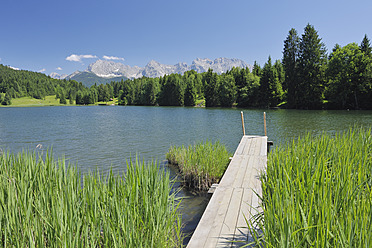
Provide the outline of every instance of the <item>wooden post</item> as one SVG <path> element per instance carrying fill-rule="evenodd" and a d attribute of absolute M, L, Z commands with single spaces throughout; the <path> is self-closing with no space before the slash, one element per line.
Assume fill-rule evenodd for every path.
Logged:
<path fill-rule="evenodd" d="M 243 111 L 241 111 L 242 127 L 243 129 L 243 136 L 245 136 L 245 131 L 244 120 Z"/>
<path fill-rule="evenodd" d="M 264 128 L 265 136 L 267 136 L 266 123 L 266 112 L 264 112 Z"/>

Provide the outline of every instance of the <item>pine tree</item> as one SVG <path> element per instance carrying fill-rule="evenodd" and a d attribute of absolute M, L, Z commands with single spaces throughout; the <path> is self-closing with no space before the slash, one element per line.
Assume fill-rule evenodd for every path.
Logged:
<path fill-rule="evenodd" d="M 260 80 L 260 105 L 266 107 L 274 107 L 278 105 L 282 99 L 283 94 L 282 87 L 280 83 L 279 75 L 277 71 L 276 67 L 280 67 L 277 65 L 278 66 L 273 66 L 271 61 L 271 57 L 269 56 L 267 63 L 266 62 L 263 68 Z"/>
<path fill-rule="evenodd" d="M 259 105 L 259 93 L 260 85 L 259 80 L 260 82 L 260 77 L 249 72 L 250 71 L 244 70 L 247 72 L 243 74 L 244 76 L 245 86 L 242 88 L 238 90 L 238 94 L 237 103 L 239 107 L 255 107 Z"/>
<path fill-rule="evenodd" d="M 75 101 L 76 99 L 76 104 L 84 104 L 83 99 L 83 95 L 81 91 L 78 91 L 76 94 L 76 98 Z"/>
<path fill-rule="evenodd" d="M 197 91 L 194 82 L 195 77 L 193 74 L 186 79 L 186 87 L 184 97 L 184 105 L 187 106 L 195 106 L 196 102 L 197 95 Z"/>
<path fill-rule="evenodd" d="M 219 90 L 220 81 L 220 77 L 216 74 L 218 73 L 214 73 L 212 69 L 209 69 L 205 76 L 205 88 L 204 92 L 206 104 L 207 107 L 214 107 L 219 105 L 218 88 Z"/>
<path fill-rule="evenodd" d="M 67 104 L 67 103 L 64 92 L 62 91 L 60 94 L 60 98 L 59 103 L 62 104 Z"/>
<path fill-rule="evenodd" d="M 252 71 L 253 74 L 257 76 L 261 76 L 262 70 L 259 64 L 255 61 L 254 64 Z"/>
<path fill-rule="evenodd" d="M 159 104 L 165 106 L 183 106 L 184 104 L 184 93 L 183 82 L 181 76 L 178 74 L 171 74 L 171 75 L 164 77 L 164 83 L 162 86 L 159 98 Z"/>
<path fill-rule="evenodd" d="M 220 76 L 221 79 L 221 83 L 220 83 L 218 92 L 219 96 L 219 102 L 222 107 L 232 107 L 236 100 L 237 92 L 237 88 L 235 84 L 235 81 L 233 76 L 228 74 L 223 74 L 224 75 Z"/>
<path fill-rule="evenodd" d="M 289 32 L 287 38 L 284 42 L 283 57 L 283 66 L 285 73 L 285 79 L 283 85 L 284 88 L 287 92 L 287 102 L 289 107 L 293 108 L 297 108 L 298 102 L 298 90 L 299 92 L 298 83 L 297 65 L 298 61 L 299 39 L 296 30 L 292 28 Z"/>
<path fill-rule="evenodd" d="M 360 66 L 361 73 L 360 74 L 360 85 L 359 89 L 361 94 L 360 95 L 359 100 L 360 98 L 360 106 L 361 108 L 365 108 L 372 109 L 372 48 L 370 42 L 370 41 L 367 36 L 368 35 L 365 35 L 361 43 L 360 48 L 364 56 L 362 62 Z"/>
<path fill-rule="evenodd" d="M 372 48 L 370 42 L 370 41 L 367 36 L 368 35 L 365 35 L 361 43 L 360 47 L 361 51 L 365 53 L 365 55 L 370 56 L 372 55 Z"/>
<path fill-rule="evenodd" d="M 325 79 L 325 72 L 327 60 L 326 53 L 326 49 L 324 43 L 322 43 L 316 30 L 312 25 L 308 24 L 305 28 L 304 34 L 302 36 L 299 45 L 298 72 L 298 80 L 297 107 L 304 109 L 316 109 L 322 107 Z"/>

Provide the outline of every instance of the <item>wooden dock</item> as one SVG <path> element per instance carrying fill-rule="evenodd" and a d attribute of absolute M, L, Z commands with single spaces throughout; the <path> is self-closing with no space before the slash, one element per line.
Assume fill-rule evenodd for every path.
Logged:
<path fill-rule="evenodd" d="M 214 192 L 206 209 L 196 229 L 187 246 L 188 248 L 211 247 L 237 247 L 242 246 L 246 243 L 236 242 L 237 241 L 246 241 L 248 238 L 248 230 L 245 218 L 249 219 L 253 215 L 259 211 L 259 198 L 254 192 L 261 194 L 261 183 L 259 179 L 259 175 L 260 171 L 265 170 L 267 161 L 267 136 L 243 136 L 239 145 L 222 179 Z"/>

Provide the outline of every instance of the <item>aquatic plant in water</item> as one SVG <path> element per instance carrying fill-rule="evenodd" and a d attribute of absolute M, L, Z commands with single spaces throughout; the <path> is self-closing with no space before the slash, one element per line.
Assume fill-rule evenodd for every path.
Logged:
<path fill-rule="evenodd" d="M 208 190 L 213 183 L 217 183 L 222 177 L 230 161 L 229 158 L 231 156 L 224 145 L 217 141 L 218 142 L 213 143 L 209 141 L 201 142 L 194 145 L 189 145 L 188 147 L 182 146 L 178 147 L 174 146 L 170 147 L 169 151 L 166 156 L 169 163 L 175 165 L 179 168 L 184 185 L 191 188 L 199 190 Z"/>
<path fill-rule="evenodd" d="M 338 133 L 334 136 L 324 133 L 316 138 L 309 134 L 285 146 L 278 147 L 269 155 L 266 173 L 262 175 L 262 205 L 263 211 L 261 215 L 249 221 L 250 227 L 254 226 L 258 227 L 262 234 L 252 229 L 255 239 L 255 244 L 267 247 L 372 247 L 372 140 L 371 129 L 359 128 L 354 128 L 345 133 Z"/>
<path fill-rule="evenodd" d="M 4 152 L 0 157 L 0 247 L 11 247 L 174 247 L 182 244 L 181 225 L 181 218 L 177 210 L 179 202 L 171 191 L 172 183 L 168 173 L 161 171 L 157 163 L 146 164 L 136 161 L 127 162 L 127 173 L 123 176 L 115 176 L 112 171 L 103 177 L 98 170 L 83 176 L 74 166 L 66 165 L 64 159 L 54 160 L 48 151 L 44 156 L 27 152 L 12 154 Z"/>

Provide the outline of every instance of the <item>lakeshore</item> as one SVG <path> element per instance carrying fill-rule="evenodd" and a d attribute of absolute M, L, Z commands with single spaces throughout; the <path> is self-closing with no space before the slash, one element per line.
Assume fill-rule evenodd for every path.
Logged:
<path fill-rule="evenodd" d="M 10 105 L 0 105 L 0 109 L 2 107 L 37 107 L 56 106 L 83 106 L 78 104 L 76 104 L 74 100 L 72 103 L 68 102 L 65 104 L 61 104 L 59 100 L 59 99 L 56 98 L 56 95 L 53 95 L 49 96 L 45 96 L 44 99 L 38 99 L 30 97 L 24 97 L 12 99 L 12 104 Z M 117 105 L 117 99 L 113 99 L 112 101 L 104 102 L 98 102 L 95 104 L 91 104 L 91 106 L 100 105 Z"/>
<path fill-rule="evenodd" d="M 45 151 L 49 147 L 53 147 L 53 152 L 56 157 L 65 156 L 67 161 L 77 165 L 83 174 L 98 168 L 104 174 L 108 173 L 111 168 L 114 174 L 122 174 L 126 172 L 125 161 L 139 153 L 145 161 L 157 160 L 164 160 L 166 154 L 171 146 L 191 145 L 203 140 L 219 141 L 226 146 L 230 154 L 235 151 L 242 134 L 241 130 L 240 109 L 202 108 L 172 107 L 120 106 L 105 107 L 95 106 L 72 106 L 67 108 L 55 106 L 39 108 L 0 108 L 0 149 L 16 153 L 26 149 L 35 150 L 36 145 L 41 144 L 37 151 Z M 291 140 L 308 132 L 315 136 L 321 135 L 322 130 L 330 135 L 343 131 L 347 131 L 351 125 L 371 127 L 372 119 L 372 111 L 308 111 L 288 110 L 244 110 L 247 133 L 263 134 L 262 112 L 267 111 L 267 119 L 268 135 L 275 145 L 285 144 Z M 187 196 L 181 209 L 183 216 L 184 229 L 189 234 L 193 232 L 208 202 L 208 198 L 203 196 L 190 194 L 182 189 L 179 193 L 180 197 Z M 168 170 L 174 177 L 177 172 L 160 163 L 160 168 Z"/>

